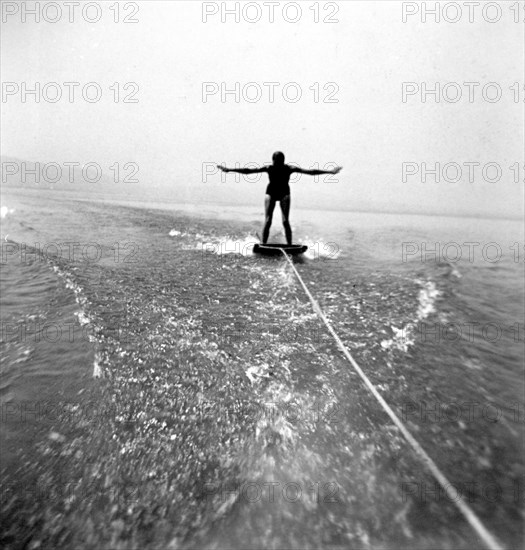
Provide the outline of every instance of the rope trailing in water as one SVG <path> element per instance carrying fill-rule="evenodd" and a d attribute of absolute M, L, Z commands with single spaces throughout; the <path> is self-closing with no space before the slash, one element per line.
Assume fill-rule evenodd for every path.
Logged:
<path fill-rule="evenodd" d="M 434 462 L 418 442 L 412 435 L 407 428 L 381 395 L 354 359 L 333 328 L 315 299 L 310 292 L 290 258 L 283 249 L 280 249 L 291 266 L 295 274 L 312 304 L 314 310 L 324 323 L 339 347 L 368 388 L 381 405 L 385 411 L 404 436 L 413 449 L 419 456 L 448 495 L 448 488 L 452 485 Z M 503 548 L 493 535 L 487 530 L 475 513 L 463 500 L 459 500 L 453 499 L 454 502 L 468 522 L 490 550 L 503 550 Z"/>

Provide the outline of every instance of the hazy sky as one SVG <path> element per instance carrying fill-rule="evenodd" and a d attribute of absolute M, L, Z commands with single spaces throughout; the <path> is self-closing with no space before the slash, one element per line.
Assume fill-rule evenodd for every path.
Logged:
<path fill-rule="evenodd" d="M 113 163 L 137 162 L 145 199 L 161 194 L 178 201 L 220 200 L 233 203 L 257 204 L 262 201 L 266 177 L 257 183 L 237 182 L 231 174 L 223 184 L 219 175 L 212 175 L 203 183 L 202 163 L 217 162 L 229 165 L 270 162 L 273 151 L 284 150 L 288 160 L 309 167 L 334 162 L 344 167 L 335 184 L 302 177 L 292 188 L 294 205 L 306 208 L 322 207 L 517 216 L 523 211 L 524 75 L 524 30 L 507 2 L 502 2 L 499 22 L 497 11 L 474 10 L 472 23 L 464 2 L 455 3 L 462 10 L 459 22 L 450 22 L 459 14 L 450 9 L 437 24 L 431 14 L 422 22 L 422 4 L 405 3 L 405 9 L 419 11 L 402 21 L 403 2 L 346 1 L 317 3 L 321 22 L 315 23 L 315 1 L 301 1 L 302 14 L 294 24 L 283 19 L 297 16 L 293 3 L 283 2 L 275 7 L 274 22 L 269 22 L 269 7 L 258 1 L 262 15 L 259 22 L 235 21 L 231 14 L 221 23 L 221 2 L 174 1 L 120 2 L 119 18 L 133 17 L 138 23 L 115 23 L 115 2 L 93 2 L 100 7 L 99 22 L 86 22 L 77 7 L 71 24 L 66 5 L 58 23 L 44 21 L 56 17 L 52 6 L 37 24 L 29 13 L 23 23 L 21 8 L 12 16 L 15 2 L 3 2 L 1 49 L 1 78 L 6 89 L 59 82 L 64 96 L 54 103 L 28 95 L 24 103 L 20 92 L 2 97 L 1 153 L 23 159 L 57 162 L 97 162 L 109 178 Z M 458 163 L 463 170 L 459 181 L 453 164 L 438 184 L 430 174 L 424 183 L 420 173 L 422 163 Z M 238 104 L 231 93 L 221 101 L 220 86 L 233 89 L 238 81 L 252 99 L 260 88 L 261 100 L 251 103 L 242 97 Z M 102 99 L 91 104 L 82 98 L 81 88 L 90 81 L 100 84 Z M 449 85 L 437 104 L 432 94 L 422 103 L 421 86 L 431 87 Z M 402 101 L 403 83 L 415 83 L 420 91 Z M 136 104 L 121 101 L 134 89 L 127 82 L 137 82 Z M 501 99 L 493 102 L 483 100 L 483 87 L 490 82 L 497 83 L 484 89 L 490 99 L 501 88 Z M 64 82 L 79 82 L 72 104 Z M 220 91 L 203 102 L 204 83 Z M 402 163 L 419 172 L 402 180 Z M 276 82 L 274 103 L 269 102 L 269 82 Z M 325 103 L 326 95 L 337 88 L 336 103 Z M 521 163 L 518 184 L 510 166 Z M 203 22 L 203 9 L 220 11 Z M 114 82 L 120 83 L 119 103 L 114 100 Z M 127 188 L 122 182 L 113 189 L 125 196 Z M 255 19 L 257 10 L 253 1 L 247 16 Z M 338 23 L 322 23 L 333 11 Z M 300 100 L 292 104 L 296 89 L 303 91 Z M 473 82 L 473 101 L 464 82 Z M 487 168 L 485 179 L 481 167 L 490 162 L 497 164 Z M 501 180 L 489 182 L 497 177 L 497 166 L 501 167 Z M 318 102 L 314 101 L 315 82 L 319 90 Z M 462 91 L 461 100 L 453 102 L 458 89 Z M 473 179 L 470 183 L 468 163 L 472 163 Z M 48 97 L 54 98 L 55 90 L 48 86 Z M 288 99 L 283 99 L 283 90 L 288 83 Z M 97 18 L 94 7 L 86 15 Z M 79 186 L 90 186 L 79 177 Z M 510 88 L 517 81 L 516 93 Z"/>

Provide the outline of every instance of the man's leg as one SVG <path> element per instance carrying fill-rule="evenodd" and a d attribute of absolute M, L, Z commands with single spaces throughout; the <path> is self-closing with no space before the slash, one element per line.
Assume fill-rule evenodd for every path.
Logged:
<path fill-rule="evenodd" d="M 271 196 L 267 194 L 265 197 L 265 223 L 263 231 L 263 236 L 262 240 L 263 244 L 266 244 L 268 240 L 275 204 L 275 200 Z"/>
<path fill-rule="evenodd" d="M 288 246 L 292 244 L 292 232 L 291 227 L 289 221 L 289 215 L 291 200 L 290 195 L 285 196 L 280 202 L 281 209 L 282 213 L 282 221 L 285 232 L 287 242 Z"/>

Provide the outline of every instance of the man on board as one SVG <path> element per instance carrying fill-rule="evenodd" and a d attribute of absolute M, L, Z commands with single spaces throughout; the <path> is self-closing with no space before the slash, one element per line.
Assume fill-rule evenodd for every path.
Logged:
<path fill-rule="evenodd" d="M 266 244 L 268 239 L 274 210 L 276 201 L 280 202 L 282 217 L 282 221 L 284 228 L 288 245 L 292 245 L 292 232 L 289 220 L 290 203 L 291 205 L 289 181 L 291 174 L 296 173 L 310 175 L 337 174 L 341 170 L 341 166 L 329 171 L 321 170 L 309 170 L 296 167 L 285 164 L 285 155 L 281 152 L 274 152 L 272 159 L 274 164 L 256 168 L 248 168 L 232 169 L 221 166 L 216 166 L 221 170 L 225 172 L 235 172 L 243 174 L 250 174 L 267 172 L 270 180 L 266 190 L 265 203 L 265 222 L 263 233 L 262 243 Z"/>

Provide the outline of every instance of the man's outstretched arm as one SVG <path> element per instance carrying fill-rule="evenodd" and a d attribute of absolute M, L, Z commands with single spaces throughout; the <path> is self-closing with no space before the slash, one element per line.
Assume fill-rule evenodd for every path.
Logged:
<path fill-rule="evenodd" d="M 218 168 L 224 172 L 234 172 L 244 174 L 251 174 L 265 172 L 267 171 L 267 167 L 255 168 L 229 168 L 218 165 L 217 164 L 217 168 Z"/>
<path fill-rule="evenodd" d="M 317 175 L 332 174 L 334 175 L 337 174 L 341 171 L 342 167 L 337 167 L 332 170 L 327 171 L 323 170 L 313 170 L 303 169 L 299 167 L 293 167 L 292 172 L 308 175 L 317 176 Z"/>

